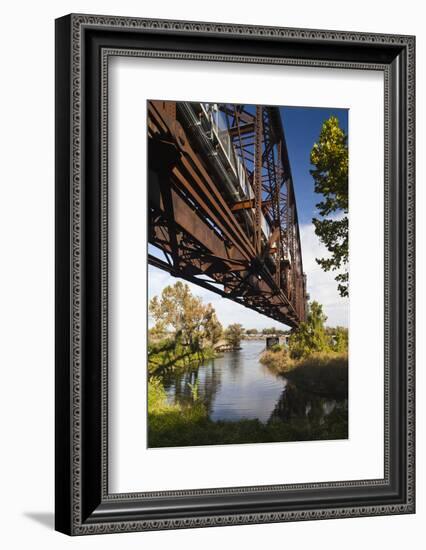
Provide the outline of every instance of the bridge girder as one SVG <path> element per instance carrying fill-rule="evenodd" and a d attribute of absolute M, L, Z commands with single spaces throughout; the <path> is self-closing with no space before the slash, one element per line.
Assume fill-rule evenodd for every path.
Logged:
<path fill-rule="evenodd" d="M 271 107 L 257 107 L 250 110 L 250 106 L 222 104 L 216 108 L 226 120 L 226 138 L 214 132 L 214 122 L 210 128 L 206 122 L 206 111 L 202 104 L 161 101 L 148 101 L 148 162 L 149 242 L 164 253 L 164 261 L 150 254 L 148 261 L 174 275 L 193 282 L 292 327 L 297 327 L 306 316 L 306 285 L 303 269 L 295 199 L 286 145 L 280 117 Z M 238 176 L 247 185 L 246 196 L 235 183 L 235 171 L 243 173 Z M 270 235 L 264 235 L 262 223 L 269 227 Z M 227 158 L 223 148 L 229 144 Z"/>

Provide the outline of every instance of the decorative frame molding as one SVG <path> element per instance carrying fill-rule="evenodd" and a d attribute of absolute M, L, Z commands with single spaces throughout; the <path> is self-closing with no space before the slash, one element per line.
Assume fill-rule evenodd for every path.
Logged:
<path fill-rule="evenodd" d="M 414 262 L 415 42 L 414 37 L 346 32 L 84 15 L 69 15 L 56 21 L 56 424 L 56 529 L 74 535 L 131 531 L 410 513 L 414 513 Z M 108 117 L 108 58 L 116 55 L 158 58 L 279 64 L 383 71 L 385 80 L 385 409 L 385 474 L 383 480 L 371 480 L 147 493 L 109 494 L 107 469 L 108 340 L 107 217 L 108 173 L 107 131 Z M 172 504 L 177 497 L 187 499 L 188 504 L 179 511 Z"/>

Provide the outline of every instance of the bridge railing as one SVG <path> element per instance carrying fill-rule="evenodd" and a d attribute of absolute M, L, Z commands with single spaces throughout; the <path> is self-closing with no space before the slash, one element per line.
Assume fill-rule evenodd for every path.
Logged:
<path fill-rule="evenodd" d="M 248 180 L 244 166 L 235 150 L 231 139 L 228 132 L 228 128 L 225 117 L 221 111 L 217 108 L 217 104 L 205 104 L 201 103 L 202 112 L 209 127 L 213 133 L 224 154 L 233 170 L 235 178 L 238 183 L 244 199 L 254 199 L 254 192 L 252 186 Z M 262 213 L 261 218 L 261 226 L 263 233 L 268 240 L 271 233 L 271 229 Z"/>
<path fill-rule="evenodd" d="M 207 122 L 214 134 L 217 141 L 221 147 L 233 170 L 235 178 L 237 179 L 242 190 L 246 198 L 253 198 L 254 194 L 250 184 L 247 179 L 244 167 L 239 157 L 236 153 L 233 146 L 232 141 L 229 135 L 225 118 L 222 112 L 217 108 L 217 104 L 201 104 L 202 110 Z"/>

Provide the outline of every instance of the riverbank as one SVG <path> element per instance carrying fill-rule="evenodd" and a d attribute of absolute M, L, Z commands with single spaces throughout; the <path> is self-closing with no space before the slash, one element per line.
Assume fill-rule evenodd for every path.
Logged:
<path fill-rule="evenodd" d="M 148 394 L 148 447 L 200 446 L 205 445 L 303 441 L 312 440 L 330 440 L 347 438 L 347 410 L 336 407 L 330 414 L 316 418 L 306 414 L 296 418 L 292 418 L 291 422 L 283 422 L 278 416 L 272 416 L 268 422 L 263 423 L 258 420 L 214 421 L 210 418 L 205 404 L 195 395 L 192 403 L 182 404 L 168 402 L 166 393 L 159 379 L 153 378 L 149 381 Z"/>
<path fill-rule="evenodd" d="M 337 399 L 347 398 L 348 394 L 348 353 L 316 353 L 309 357 L 297 360 L 291 359 L 286 349 L 279 346 L 275 349 L 265 351 L 260 358 L 260 362 L 275 372 L 284 376 L 298 387 L 315 394 L 330 397 Z"/>
<path fill-rule="evenodd" d="M 300 383 L 289 379 L 285 373 L 278 372 L 262 364 L 259 359 L 265 352 L 264 342 L 242 341 L 240 351 L 226 352 L 214 359 L 207 360 L 197 366 L 190 366 L 168 371 L 159 370 L 157 374 L 149 376 L 148 391 L 148 447 L 165 447 L 213 445 L 346 439 L 348 435 L 348 423 L 347 400 L 344 392 L 335 391 L 331 394 L 324 392 L 318 382 L 313 389 L 302 379 Z"/>

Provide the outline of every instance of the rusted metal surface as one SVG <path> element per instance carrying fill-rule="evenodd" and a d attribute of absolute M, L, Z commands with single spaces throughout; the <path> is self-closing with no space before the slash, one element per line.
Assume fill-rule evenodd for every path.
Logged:
<path fill-rule="evenodd" d="M 273 107 L 221 104 L 209 104 L 160 101 L 148 101 L 148 194 L 149 210 L 148 239 L 158 252 L 147 257 L 150 263 L 283 323 L 295 328 L 306 317 L 306 280 L 303 270 L 296 206 L 290 167 L 279 110 Z"/>
<path fill-rule="evenodd" d="M 255 129 L 255 137 L 254 160 L 255 164 L 254 169 L 254 207 L 255 213 L 254 222 L 255 226 L 254 235 L 254 242 L 257 255 L 260 256 L 262 249 L 262 232 L 261 221 L 262 207 L 262 157 L 263 149 L 262 145 L 263 141 L 263 130 L 262 115 L 263 107 L 258 105 L 256 107 L 256 114 L 254 127 Z"/>

